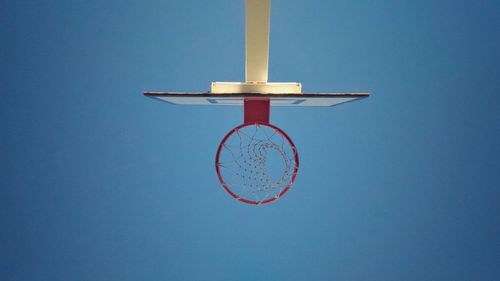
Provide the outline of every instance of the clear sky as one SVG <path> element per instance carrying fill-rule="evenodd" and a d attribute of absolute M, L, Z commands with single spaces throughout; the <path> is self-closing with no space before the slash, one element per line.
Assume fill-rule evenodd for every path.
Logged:
<path fill-rule="evenodd" d="M 301 166 L 293 189 L 274 204 L 257 207 L 242 204 L 223 192 L 213 168 L 216 149 L 223 135 L 242 122 L 242 107 L 193 107 L 173 106 L 143 97 L 143 91 L 207 91 L 211 81 L 240 81 L 244 79 L 244 0 L 179 1 L 53 1 L 0 1 L 0 129 L 0 184 L 1 190 L 0 279 L 5 280 L 487 280 L 500 280 L 500 78 L 500 3 L 496 1 L 349 1 L 273 0 L 272 13 L 269 81 L 299 81 L 305 91 L 371 91 L 371 98 L 331 108 L 272 108 L 271 121 L 288 133 L 298 148 Z"/>

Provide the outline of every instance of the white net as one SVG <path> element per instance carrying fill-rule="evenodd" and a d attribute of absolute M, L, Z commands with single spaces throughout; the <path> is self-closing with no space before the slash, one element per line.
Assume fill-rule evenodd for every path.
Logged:
<path fill-rule="evenodd" d="M 252 204 L 261 204 L 270 202 L 282 196 L 291 186 L 298 170 L 298 155 L 295 147 L 289 138 L 279 128 L 266 124 L 247 124 L 236 128 L 223 140 L 218 153 L 216 163 L 220 179 L 223 185 L 232 196 L 241 201 Z"/>

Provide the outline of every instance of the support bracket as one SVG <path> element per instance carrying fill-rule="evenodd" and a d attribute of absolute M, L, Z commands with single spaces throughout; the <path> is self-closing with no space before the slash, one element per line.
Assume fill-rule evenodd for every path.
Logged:
<path fill-rule="evenodd" d="M 261 99 L 244 99 L 244 123 L 257 123 L 255 122 L 264 123 L 269 123 L 270 117 L 270 98 L 263 98 Z"/>

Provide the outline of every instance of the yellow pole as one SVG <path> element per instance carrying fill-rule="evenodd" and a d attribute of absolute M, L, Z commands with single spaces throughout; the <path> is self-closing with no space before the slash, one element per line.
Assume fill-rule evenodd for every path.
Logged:
<path fill-rule="evenodd" d="M 247 83 L 267 83 L 268 78 L 269 39 L 270 17 L 270 0 L 246 0 L 246 76 L 245 78 Z"/>

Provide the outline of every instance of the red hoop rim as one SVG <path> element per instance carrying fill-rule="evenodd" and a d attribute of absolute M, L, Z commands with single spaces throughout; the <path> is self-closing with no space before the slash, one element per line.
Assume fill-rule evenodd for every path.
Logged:
<path fill-rule="evenodd" d="M 235 199 L 244 203 L 255 205 L 261 205 L 269 203 L 274 201 L 283 196 L 290 188 L 293 184 L 297 175 L 299 167 L 299 159 L 297 149 L 290 137 L 282 130 L 276 126 L 269 123 L 261 122 L 251 122 L 247 123 L 244 123 L 232 129 L 222 140 L 218 147 L 216 155 L 215 164 L 217 175 L 220 182 L 225 191 Z M 294 156 L 295 166 L 291 177 L 289 182 L 281 192 L 275 196 L 262 201 L 255 201 L 239 197 L 239 196 L 232 191 L 222 177 L 220 169 L 218 165 L 221 151 L 223 146 L 227 139 L 237 131 L 244 127 L 252 125 L 260 126 L 260 125 L 269 127 L 273 129 L 286 139 L 292 149 Z"/>

